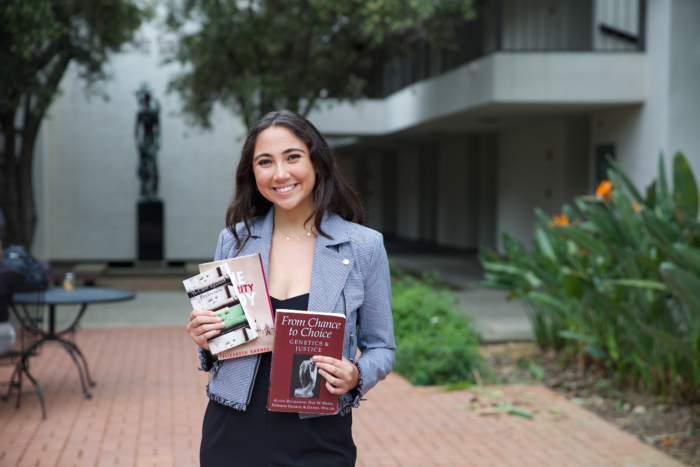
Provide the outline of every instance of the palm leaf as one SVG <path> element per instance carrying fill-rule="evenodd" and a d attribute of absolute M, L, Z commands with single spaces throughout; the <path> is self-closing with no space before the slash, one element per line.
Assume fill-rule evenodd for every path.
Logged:
<path fill-rule="evenodd" d="M 629 287 L 634 287 L 641 288 L 664 291 L 668 291 L 669 290 L 666 284 L 658 281 L 641 279 L 618 279 L 614 280 L 609 280 L 604 282 L 605 285 L 613 285 Z"/>
<path fill-rule="evenodd" d="M 700 352 L 693 349 L 688 345 L 674 336 L 658 329 L 648 326 L 641 322 L 637 322 L 637 324 L 642 331 L 667 347 L 680 353 L 695 361 L 700 361 Z"/>
<path fill-rule="evenodd" d="M 634 184 L 625 173 L 619 165 L 615 160 L 615 159 L 608 155 L 606 158 L 608 162 L 614 169 L 616 173 L 624 184 L 632 196 L 638 203 L 642 203 L 644 201 L 641 195 Z"/>
<path fill-rule="evenodd" d="M 700 279 L 690 274 L 673 264 L 668 262 L 663 262 L 660 267 L 660 272 L 668 287 L 675 292 L 683 303 L 692 311 L 700 315 Z"/>

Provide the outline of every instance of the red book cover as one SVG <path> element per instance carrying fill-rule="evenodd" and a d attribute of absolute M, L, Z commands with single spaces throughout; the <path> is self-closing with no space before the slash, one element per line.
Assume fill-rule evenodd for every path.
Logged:
<path fill-rule="evenodd" d="M 334 414 L 338 412 L 338 396 L 330 393 L 326 387 L 324 378 L 320 375 L 312 357 L 318 355 L 327 356 L 341 360 L 342 354 L 346 317 L 339 314 L 289 310 L 278 310 L 275 319 L 275 337 L 272 355 L 272 364 L 267 407 L 271 411 L 325 414 Z"/>

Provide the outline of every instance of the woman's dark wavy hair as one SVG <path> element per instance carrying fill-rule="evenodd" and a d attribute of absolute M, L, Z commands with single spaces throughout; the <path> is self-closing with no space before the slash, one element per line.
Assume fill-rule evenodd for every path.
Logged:
<path fill-rule="evenodd" d="M 235 193 L 226 213 L 226 225 L 236 240 L 236 249 L 240 250 L 247 242 L 251 233 L 250 223 L 254 217 L 265 215 L 273 205 L 257 190 L 253 167 L 254 151 L 259 134 L 266 129 L 273 127 L 283 127 L 289 130 L 307 146 L 313 167 L 318 171 L 313 192 L 314 198 L 314 210 L 306 221 L 313 219 L 317 232 L 327 238 L 332 238 L 321 229 L 321 222 L 324 215 L 329 211 L 348 221 L 364 224 L 365 217 L 363 207 L 357 194 L 344 180 L 339 170 L 336 155 L 320 132 L 306 119 L 293 111 L 283 110 L 268 113 L 250 129 L 242 150 L 236 174 L 236 188 Z M 243 222 L 247 231 L 245 238 L 241 239 L 235 227 L 238 222 Z"/>

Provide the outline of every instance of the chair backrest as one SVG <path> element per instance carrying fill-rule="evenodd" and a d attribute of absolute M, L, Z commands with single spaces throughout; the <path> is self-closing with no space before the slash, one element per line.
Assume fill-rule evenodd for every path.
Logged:
<path fill-rule="evenodd" d="M 0 323 L 0 357 L 10 354 L 10 352 L 15 346 L 16 337 L 16 333 L 14 328 L 10 322 Z"/>
<path fill-rule="evenodd" d="M 3 261 L 8 264 L 21 275 L 31 290 L 41 290 L 47 287 L 49 280 L 49 275 L 48 266 L 40 262 L 25 250 L 24 247 L 13 245 L 3 249 Z"/>

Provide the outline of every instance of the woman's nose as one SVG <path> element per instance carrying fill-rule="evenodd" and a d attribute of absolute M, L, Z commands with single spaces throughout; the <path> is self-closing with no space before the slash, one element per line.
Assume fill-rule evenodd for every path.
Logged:
<path fill-rule="evenodd" d="M 278 181 L 287 179 L 289 176 L 288 170 L 284 164 L 280 164 L 276 166 L 274 176 L 275 180 Z"/>

